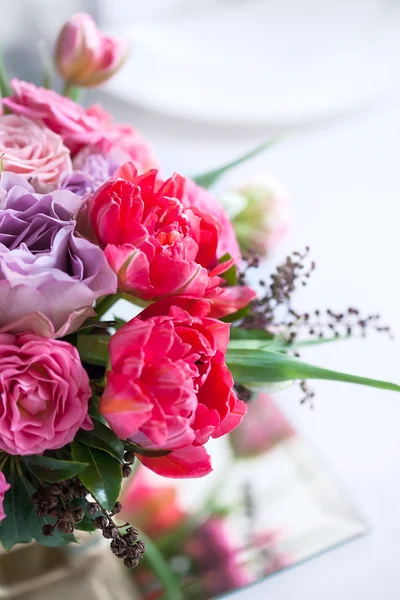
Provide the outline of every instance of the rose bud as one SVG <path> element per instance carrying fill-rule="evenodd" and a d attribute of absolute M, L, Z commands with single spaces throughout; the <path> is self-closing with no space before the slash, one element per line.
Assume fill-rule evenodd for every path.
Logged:
<path fill-rule="evenodd" d="M 60 32 L 56 43 L 55 56 L 55 63 L 59 74 L 68 84 L 89 87 L 97 86 L 111 78 L 120 68 L 128 56 L 128 43 L 124 41 L 119 41 L 111 37 L 105 36 L 97 27 L 92 17 L 85 13 L 78 13 L 67 20 Z"/>
<path fill-rule="evenodd" d="M 230 208 L 229 212 L 234 214 L 232 220 L 238 241 L 242 252 L 253 251 L 262 256 L 266 255 L 277 246 L 286 234 L 290 223 L 290 215 L 288 210 L 286 193 L 282 190 L 281 186 L 270 177 L 265 176 L 251 181 L 234 191 L 225 195 L 221 198 L 223 204 Z"/>

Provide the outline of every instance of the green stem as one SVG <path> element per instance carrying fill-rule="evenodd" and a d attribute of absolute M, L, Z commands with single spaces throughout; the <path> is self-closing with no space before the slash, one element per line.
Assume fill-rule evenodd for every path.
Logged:
<path fill-rule="evenodd" d="M 80 88 L 66 81 L 63 90 L 63 95 L 70 98 L 71 99 L 76 102 L 80 101 L 79 100 L 80 92 Z"/>
<path fill-rule="evenodd" d="M 177 577 L 175 575 L 171 570 L 168 564 L 154 542 L 146 535 L 141 530 L 140 534 L 140 538 L 144 541 L 146 549 L 143 558 L 149 565 L 163 586 L 165 591 L 164 600 L 184 600 Z"/>
<path fill-rule="evenodd" d="M 38 43 L 38 48 L 43 67 L 44 74 L 43 75 L 43 87 L 47 89 L 52 89 L 52 63 L 47 47 L 46 40 L 42 39 Z"/>
<path fill-rule="evenodd" d="M 102 317 L 116 302 L 122 298 L 121 294 L 117 292 L 116 294 L 109 295 L 105 297 L 99 302 L 96 305 L 95 310 L 97 314 L 98 318 Z"/>
<path fill-rule="evenodd" d="M 12 90 L 9 84 L 9 79 L 3 60 L 2 54 L 0 52 L 0 89 L 1 95 L 3 98 L 12 95 Z"/>
<path fill-rule="evenodd" d="M 151 303 L 152 305 L 152 301 L 146 301 L 131 295 L 127 294 L 122 294 L 121 297 L 128 302 L 140 308 L 147 308 Z"/>

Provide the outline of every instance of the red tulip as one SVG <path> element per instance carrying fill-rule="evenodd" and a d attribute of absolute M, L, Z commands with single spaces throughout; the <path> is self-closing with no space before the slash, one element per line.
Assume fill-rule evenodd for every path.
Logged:
<path fill-rule="evenodd" d="M 107 375 L 107 384 L 100 402 L 100 410 L 112 429 L 122 439 L 128 438 L 147 448 L 172 450 L 170 454 L 161 458 L 141 458 L 144 464 L 160 474 L 171 477 L 197 477 L 207 474 L 211 469 L 210 459 L 203 447 L 210 437 L 217 438 L 229 432 L 239 424 L 246 411 L 246 405 L 233 394 L 233 380 L 224 360 L 229 337 L 229 325 L 208 317 L 210 302 L 181 297 L 155 303 L 125 325 L 112 338 L 110 344 L 111 370 Z"/>
<path fill-rule="evenodd" d="M 92 225 L 99 242 L 103 245 L 106 257 L 118 277 L 119 291 L 149 301 L 177 295 L 211 298 L 216 304 L 216 316 L 229 314 L 246 305 L 254 296 L 254 292 L 244 287 L 226 294 L 222 293 L 221 286 L 224 282 L 220 275 L 234 264 L 234 258 L 219 264 L 218 249 L 221 231 L 220 223 L 211 215 L 194 206 L 190 209 L 185 207 L 182 201 L 186 180 L 177 173 L 165 182 L 160 181 L 156 169 L 139 176 L 134 166 L 128 163 L 116 172 L 115 178 L 105 183 L 93 196 L 91 217 Z"/>

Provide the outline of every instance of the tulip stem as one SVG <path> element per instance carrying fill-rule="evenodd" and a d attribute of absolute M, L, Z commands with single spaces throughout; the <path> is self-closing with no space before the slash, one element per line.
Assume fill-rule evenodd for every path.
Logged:
<path fill-rule="evenodd" d="M 11 95 L 12 95 L 12 90 L 9 83 L 9 78 L 6 70 L 4 64 L 2 55 L 0 52 L 0 89 L 1 97 L 5 98 Z"/>
<path fill-rule="evenodd" d="M 140 531 L 140 536 L 144 543 L 146 550 L 143 559 L 147 563 L 158 578 L 164 589 L 164 593 L 163 598 L 166 600 L 183 600 L 183 594 L 181 590 L 179 581 L 176 575 L 172 570 L 153 540 L 142 531 Z"/>
<path fill-rule="evenodd" d="M 65 82 L 63 93 L 64 96 L 68 97 L 74 101 L 77 102 L 79 101 L 80 92 L 80 88 L 68 82 Z"/>
<path fill-rule="evenodd" d="M 96 304 L 95 310 L 99 319 L 101 317 L 122 297 L 120 293 L 116 292 L 118 293 L 110 295 L 104 297 L 101 301 Z"/>
<path fill-rule="evenodd" d="M 149 301 L 143 300 L 134 296 L 132 296 L 128 294 L 122 294 L 122 296 L 121 296 L 123 299 L 140 308 L 147 308 L 153 302 Z"/>

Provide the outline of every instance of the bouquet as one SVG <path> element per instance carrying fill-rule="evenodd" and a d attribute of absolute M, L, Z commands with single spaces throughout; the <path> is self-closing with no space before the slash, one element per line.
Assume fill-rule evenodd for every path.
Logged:
<path fill-rule="evenodd" d="M 114 553 L 129 567 L 136 567 L 145 549 L 142 535 L 131 524 L 117 525 L 122 478 L 128 477 L 137 462 L 165 477 L 204 477 L 213 469 L 206 445 L 209 439 L 227 435 L 243 420 L 254 390 L 298 380 L 306 398 L 313 396 L 305 381 L 313 378 L 335 380 L 399 391 L 398 385 L 315 367 L 300 361 L 296 355 L 301 347 L 381 327 L 376 317 L 362 317 L 355 311 L 301 314 L 292 307 L 292 296 L 297 285 L 305 285 L 315 265 L 308 260 L 308 250 L 289 255 L 267 282 L 257 275 L 261 254 L 269 249 L 262 236 L 271 195 L 260 193 L 260 184 L 236 191 L 244 203 L 231 222 L 222 203 L 206 191 L 232 164 L 192 179 L 178 174 L 163 179 L 147 143 L 133 127 L 118 123 L 98 104 L 86 108 L 77 102 L 81 87 L 93 87 L 109 79 L 121 66 L 127 54 L 126 45 L 102 34 L 89 15 L 78 14 L 65 23 L 56 42 L 55 65 L 65 84 L 62 94 L 50 88 L 50 73 L 46 70 L 43 87 L 9 77 L 1 67 L 2 113 L 0 117 L 1 174 L 0 179 L 0 540 L 5 549 L 34 540 L 50 547 L 76 542 L 75 532 L 100 530 Z M 115 303 L 122 298 L 136 307 L 136 316 L 127 322 L 120 318 Z M 242 256 L 233 222 L 237 229 L 246 257 Z"/>

